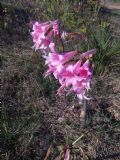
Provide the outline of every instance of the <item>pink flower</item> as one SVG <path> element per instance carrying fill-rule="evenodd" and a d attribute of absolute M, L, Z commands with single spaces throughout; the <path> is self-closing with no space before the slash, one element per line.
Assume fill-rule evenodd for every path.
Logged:
<path fill-rule="evenodd" d="M 36 50 L 40 49 L 43 52 L 47 52 L 45 51 L 49 48 L 50 49 L 52 49 L 51 51 L 53 51 L 53 45 L 54 44 L 51 39 L 52 39 L 52 35 L 54 34 L 55 38 L 59 33 L 58 26 L 58 22 L 57 20 L 55 21 L 50 21 L 43 23 L 35 22 L 33 25 L 33 32 L 31 32 L 31 34 L 33 38 L 34 46 L 32 47 Z"/>
<path fill-rule="evenodd" d="M 93 50 L 90 50 L 86 52 L 85 52 L 82 54 L 80 56 L 81 59 L 86 58 L 86 59 L 90 58 L 96 53 L 96 49 L 91 49 Z"/>
<path fill-rule="evenodd" d="M 61 74 L 65 68 L 64 63 L 68 62 L 77 52 L 75 51 L 70 51 L 72 52 L 68 52 L 63 54 L 53 53 L 49 53 L 49 55 L 47 56 L 43 56 L 46 60 L 45 59 L 45 64 L 48 65 L 49 68 L 46 73 L 45 76 L 47 76 L 52 73 L 53 73 L 53 74 L 55 77 L 57 79 L 61 77 Z"/>
<path fill-rule="evenodd" d="M 52 41 L 49 45 L 50 51 L 53 53 L 55 53 L 55 43 L 53 42 Z"/>
<path fill-rule="evenodd" d="M 72 57 L 78 53 L 75 51 L 69 51 L 71 52 L 61 53 L 63 54 L 55 53 L 49 53 L 49 55 L 47 56 L 42 56 L 47 60 L 45 62 L 46 64 L 57 65 L 66 63 L 68 61 L 72 58 L 74 58 Z"/>
<path fill-rule="evenodd" d="M 79 61 L 75 62 L 70 62 L 70 60 L 78 53 L 75 51 L 65 52 L 60 54 L 56 52 L 55 48 L 55 44 L 53 40 L 57 39 L 59 36 L 59 27 L 58 20 L 54 20 L 56 21 L 50 21 L 43 23 L 35 22 L 33 25 L 33 30 L 31 34 L 33 38 L 34 46 L 32 47 L 36 50 L 40 49 L 44 54 L 43 57 L 45 59 L 45 63 L 48 67 L 48 69 L 46 73 L 45 72 L 45 77 L 51 75 L 49 74 L 53 74 L 54 76 L 59 82 L 61 86 L 58 90 L 57 94 L 61 95 L 64 91 L 68 94 L 73 93 L 77 96 L 80 102 L 84 99 L 89 99 L 86 95 L 86 90 L 87 92 L 90 88 L 90 83 L 93 73 L 93 68 L 91 64 L 90 59 L 96 52 L 96 48 L 88 51 L 81 54 L 80 57 Z M 70 155 L 69 148 L 66 152 L 66 155 L 65 160 L 70 159 Z M 61 38 L 65 39 L 64 38 L 67 33 L 63 31 Z M 48 55 L 45 53 L 49 53 Z"/>
<path fill-rule="evenodd" d="M 58 90 L 58 95 L 62 94 L 66 89 L 68 95 L 70 93 L 75 93 L 81 102 L 84 98 L 88 98 L 85 96 L 86 90 L 90 89 L 89 85 L 92 75 L 92 70 L 90 68 L 90 63 L 88 59 L 81 67 L 81 61 L 79 61 L 73 65 L 68 65 L 65 70 L 64 69 L 61 75 L 61 80 L 60 82 L 61 86 Z"/>
<path fill-rule="evenodd" d="M 66 150 L 64 160 L 70 160 L 70 152 L 69 145 Z"/>
<path fill-rule="evenodd" d="M 33 25 L 33 32 L 30 34 L 32 35 L 34 44 L 33 48 L 37 49 L 35 50 L 39 49 L 40 46 L 44 44 L 41 44 L 46 42 L 42 41 L 45 39 L 45 35 L 44 34 L 46 31 L 48 27 L 48 25 L 45 26 L 44 24 L 41 24 L 37 22 L 36 21 Z"/>

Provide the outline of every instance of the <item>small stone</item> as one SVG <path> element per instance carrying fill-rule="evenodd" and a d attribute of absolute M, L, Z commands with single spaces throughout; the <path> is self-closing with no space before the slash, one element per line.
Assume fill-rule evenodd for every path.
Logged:
<path fill-rule="evenodd" d="M 64 121 L 64 117 L 59 117 L 58 120 L 59 123 L 62 123 Z"/>

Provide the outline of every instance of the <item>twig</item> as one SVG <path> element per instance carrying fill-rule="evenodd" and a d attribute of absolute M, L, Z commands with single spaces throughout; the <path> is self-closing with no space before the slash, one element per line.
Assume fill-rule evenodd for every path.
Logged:
<path fill-rule="evenodd" d="M 77 143 L 84 135 L 83 134 L 73 142 L 72 145 L 76 145 L 74 144 Z"/>

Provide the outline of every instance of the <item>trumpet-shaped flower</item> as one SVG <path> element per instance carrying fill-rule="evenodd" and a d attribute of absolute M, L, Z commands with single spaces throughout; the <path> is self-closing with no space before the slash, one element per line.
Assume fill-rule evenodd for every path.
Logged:
<path fill-rule="evenodd" d="M 61 74 L 65 68 L 64 64 L 70 60 L 77 52 L 75 51 L 70 51 L 72 52 L 68 52 L 63 54 L 53 53 L 49 53 L 49 55 L 47 56 L 43 56 L 46 60 L 45 59 L 45 64 L 48 65 L 49 68 L 46 73 L 45 76 L 47 76 L 52 73 L 53 73 L 53 74 L 55 77 L 57 79 L 61 77 Z"/>
<path fill-rule="evenodd" d="M 40 49 L 44 54 L 48 48 L 51 49 L 52 49 L 51 51 L 53 51 L 53 44 L 52 40 L 51 39 L 53 34 L 55 38 L 56 37 L 57 37 L 59 33 L 58 26 L 58 22 L 57 20 L 55 21 L 50 21 L 43 23 L 35 22 L 33 25 L 33 32 L 31 32 L 31 34 L 33 38 L 34 46 L 32 47 L 36 50 Z"/>
<path fill-rule="evenodd" d="M 72 51 L 64 54 L 53 53 L 49 53 L 49 55 L 43 57 L 47 60 L 45 60 L 45 64 L 49 67 L 46 73 L 46 76 L 50 75 L 52 73 L 56 79 L 58 79 L 59 82 L 61 86 L 60 87 L 58 90 L 57 94 L 60 95 L 64 92 L 67 92 L 67 95 L 71 93 L 75 93 L 80 101 L 81 101 L 84 99 L 89 99 L 86 95 L 86 91 L 90 89 L 90 83 L 92 76 L 93 70 L 92 72 L 91 63 L 88 58 L 83 64 L 83 62 L 82 58 L 78 61 L 75 63 L 67 63 L 75 54 L 76 56 L 76 51 Z M 88 56 L 94 52 L 94 49 L 92 52 L 92 50 L 89 52 L 85 52 L 88 54 L 86 55 L 84 54 L 83 60 L 86 57 L 84 56 Z"/>
<path fill-rule="evenodd" d="M 90 63 L 88 59 L 81 67 L 81 63 L 79 60 L 76 64 L 67 66 L 65 70 L 63 70 L 61 77 L 61 86 L 58 90 L 58 94 L 60 95 L 61 94 L 66 90 L 68 92 L 67 94 L 71 93 L 75 93 L 80 100 L 81 102 L 84 98 L 88 98 L 85 96 L 86 90 L 90 89 L 89 85 L 92 75 L 92 70 L 90 68 Z"/>
<path fill-rule="evenodd" d="M 49 53 L 49 55 L 47 56 L 42 56 L 47 60 L 45 62 L 46 64 L 57 65 L 66 63 L 68 61 L 72 58 L 74 58 L 72 57 L 78 53 L 75 51 L 69 51 L 71 52 L 61 53 L 63 54 L 55 53 Z"/>
<path fill-rule="evenodd" d="M 90 50 L 81 54 L 80 58 L 82 59 L 86 58 L 87 59 L 91 58 L 96 52 L 96 49 L 91 49 L 93 50 Z"/>

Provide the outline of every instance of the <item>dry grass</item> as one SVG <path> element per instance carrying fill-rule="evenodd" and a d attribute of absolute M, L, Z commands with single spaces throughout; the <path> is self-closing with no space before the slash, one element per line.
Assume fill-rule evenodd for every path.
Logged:
<path fill-rule="evenodd" d="M 10 45 L 5 47 L 1 47 L 2 59 L 2 106 L 2 138 L 1 159 L 38 159 L 36 158 L 43 159 L 51 143 L 53 151 L 50 157 L 51 160 L 58 156 L 60 152 L 58 148 L 62 145 L 70 144 L 83 134 L 83 138 L 75 145 L 74 153 L 75 152 L 78 160 L 84 155 L 87 159 L 87 156 L 93 159 L 100 159 L 100 157 L 104 157 L 102 159 L 113 157 L 112 159 L 118 158 L 119 144 L 118 138 L 119 136 L 119 122 L 114 119 L 117 119 L 114 114 L 107 111 L 116 100 L 119 106 L 119 87 L 118 89 L 119 83 L 118 76 L 117 72 L 108 76 L 106 73 L 105 77 L 100 77 L 94 80 L 94 87 L 93 95 L 94 99 L 88 104 L 86 124 L 85 130 L 81 128 L 80 115 L 81 110 L 77 103 L 69 97 L 65 100 L 63 96 L 59 98 L 55 96 L 55 86 L 48 88 L 48 86 L 53 84 L 51 82 L 43 79 L 42 74 L 44 70 L 41 57 L 39 53 L 34 53 L 31 49 L 29 43 L 24 42 L 18 45 Z M 112 106 L 112 112 L 114 109 Z M 82 152 L 80 148 L 84 151 Z"/>
<path fill-rule="evenodd" d="M 0 32 L 3 34 L 0 38 L 1 43 L 0 47 L 2 79 L 1 98 L 2 102 L 1 113 L 1 138 L 0 153 L 1 151 L 0 159 L 5 160 L 28 160 L 38 159 L 43 160 L 45 157 L 48 149 L 51 145 L 52 151 L 48 160 L 60 160 L 59 155 L 61 151 L 60 147 L 64 147 L 67 145 L 71 146 L 71 144 L 81 136 L 83 137 L 72 147 L 71 155 L 78 160 L 83 159 L 102 160 L 106 159 L 110 160 L 115 159 L 113 160 L 119 159 L 119 140 L 120 136 L 119 123 L 119 100 L 120 96 L 119 73 L 118 69 L 113 70 L 110 74 L 106 73 L 102 76 L 94 78 L 92 86 L 93 90 L 91 94 L 94 98 L 87 105 L 87 115 L 85 128 L 81 128 L 80 113 L 81 115 L 81 107 L 73 97 L 56 97 L 57 83 L 50 79 L 44 79 L 43 74 L 45 69 L 39 52 L 34 52 L 31 48 L 32 44 L 29 33 L 24 30 L 24 39 L 20 38 L 22 31 L 21 26 L 17 31 L 17 26 L 14 33 L 21 33 L 20 35 L 16 34 L 11 37 L 8 33 Z M 4 33 L 8 37 L 4 38 Z M 25 1 L 19 1 L 25 4 Z"/>

